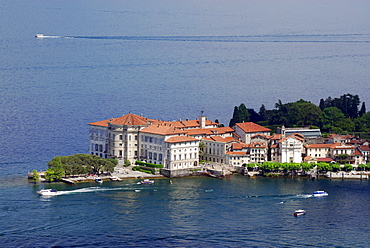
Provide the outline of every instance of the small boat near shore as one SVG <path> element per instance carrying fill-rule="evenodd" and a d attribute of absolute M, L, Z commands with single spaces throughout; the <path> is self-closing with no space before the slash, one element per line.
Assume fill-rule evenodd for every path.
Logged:
<path fill-rule="evenodd" d="M 103 182 L 103 181 L 100 177 L 96 177 L 95 180 L 97 183 L 102 184 Z"/>
<path fill-rule="evenodd" d="M 302 209 L 297 209 L 299 210 L 295 210 L 294 215 L 295 216 L 300 216 L 305 215 L 306 211 Z"/>
<path fill-rule="evenodd" d="M 111 176 L 110 179 L 112 181 L 121 181 L 122 179 L 118 177 L 114 176 Z"/>
<path fill-rule="evenodd" d="M 154 182 L 154 180 L 145 179 L 141 181 L 136 184 L 153 184 Z"/>
<path fill-rule="evenodd" d="M 40 195 L 47 196 L 53 196 L 58 194 L 58 191 L 55 189 L 43 189 L 36 192 Z"/>
<path fill-rule="evenodd" d="M 324 191 L 314 191 L 312 194 L 312 196 L 317 197 L 328 196 L 328 193 Z"/>

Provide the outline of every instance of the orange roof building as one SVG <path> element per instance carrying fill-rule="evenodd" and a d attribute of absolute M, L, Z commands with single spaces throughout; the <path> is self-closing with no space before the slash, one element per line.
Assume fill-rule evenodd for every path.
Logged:
<path fill-rule="evenodd" d="M 251 137 L 256 135 L 261 134 L 266 136 L 270 136 L 271 129 L 266 128 L 255 123 L 251 122 L 247 122 L 243 123 L 236 123 L 233 127 L 233 128 L 238 135 L 239 135 L 242 142 L 247 143 L 251 143 Z"/>

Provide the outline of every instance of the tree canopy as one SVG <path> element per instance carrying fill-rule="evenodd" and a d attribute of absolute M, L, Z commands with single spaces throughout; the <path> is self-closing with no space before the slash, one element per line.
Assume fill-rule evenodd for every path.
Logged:
<path fill-rule="evenodd" d="M 118 161 L 114 159 L 104 159 L 100 157 L 95 155 L 83 154 L 77 154 L 70 156 L 63 156 L 61 157 L 57 156 L 48 163 L 48 167 L 47 174 L 49 173 L 51 181 L 60 180 L 62 176 L 67 175 L 75 175 L 88 174 L 90 173 L 99 175 L 102 172 L 112 172 L 115 166 L 117 165 Z"/>
<path fill-rule="evenodd" d="M 280 100 L 275 104 L 275 108 L 270 110 L 266 109 L 265 105 L 262 104 L 257 114 L 253 109 L 248 109 L 249 115 L 245 115 L 245 105 L 243 104 L 234 107 L 234 113 L 229 125 L 231 127 L 237 123 L 248 121 L 258 122 L 262 125 L 276 126 L 283 125 L 286 127 L 309 126 L 314 126 L 319 128 L 325 132 L 341 133 L 344 132 L 370 132 L 370 112 L 366 112 L 365 102 L 363 102 L 359 111 L 358 108 L 360 105 L 360 100 L 358 95 L 345 94 L 337 98 L 328 97 L 327 99 L 321 99 L 318 106 L 308 101 L 301 99 L 295 102 L 284 103 Z"/>

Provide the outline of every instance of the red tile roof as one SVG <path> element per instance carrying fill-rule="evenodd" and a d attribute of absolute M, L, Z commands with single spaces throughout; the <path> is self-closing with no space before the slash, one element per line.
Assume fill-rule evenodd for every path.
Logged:
<path fill-rule="evenodd" d="M 108 127 L 108 123 L 114 120 L 116 118 L 112 118 L 110 119 L 105 120 L 94 122 L 88 123 L 88 125 L 90 125 L 97 126 Z"/>
<path fill-rule="evenodd" d="M 233 152 L 229 151 L 227 152 L 226 153 L 226 154 L 233 155 L 247 155 L 246 152 Z"/>
<path fill-rule="evenodd" d="M 88 122 L 89 125 L 98 126 L 108 127 L 109 122 L 110 123 L 116 125 L 129 125 L 127 126 L 134 125 L 150 125 L 154 120 L 143 117 L 133 114 L 129 114 L 116 118 L 111 118 L 106 120 L 89 123 Z"/>
<path fill-rule="evenodd" d="M 109 123 L 116 125 L 149 125 L 150 123 L 149 119 L 144 117 L 143 117 L 133 114 L 130 113 L 121 117 L 116 118 L 112 121 Z"/>
<path fill-rule="evenodd" d="M 165 142 L 168 143 L 179 143 L 184 142 L 199 141 L 199 140 L 192 137 L 186 136 L 174 136 L 176 137 L 171 137 L 166 140 Z"/>
<path fill-rule="evenodd" d="M 178 125 L 185 128 L 200 127 L 200 121 L 198 120 L 186 120 L 184 121 L 180 121 L 172 122 L 176 125 Z M 218 123 L 210 121 L 211 120 L 206 120 L 206 126 L 214 125 L 218 125 Z"/>
<path fill-rule="evenodd" d="M 183 130 L 170 124 L 171 125 L 165 124 L 166 125 L 158 124 L 154 124 L 152 125 L 147 127 L 141 130 L 141 132 L 145 133 L 149 133 L 163 135 L 169 135 L 180 134 L 184 134 L 187 133 Z"/>
<path fill-rule="evenodd" d="M 318 162 L 332 162 L 335 161 L 331 158 L 316 158 Z"/>
<path fill-rule="evenodd" d="M 189 136 L 190 135 L 194 136 L 197 135 L 219 135 L 227 133 L 233 133 L 234 131 L 232 128 L 228 127 L 218 127 L 220 128 L 216 128 L 192 129 L 187 129 L 185 130 Z"/>
<path fill-rule="evenodd" d="M 288 139 L 289 138 L 294 138 L 302 142 L 305 140 L 300 136 L 302 135 L 293 134 L 291 135 L 286 137 L 280 140 L 279 139 L 279 143 L 280 143 Z"/>
<path fill-rule="evenodd" d="M 359 146 L 360 150 L 365 151 L 370 151 L 370 146 L 368 145 L 361 145 Z"/>
<path fill-rule="evenodd" d="M 246 133 L 263 132 L 269 132 L 272 130 L 267 128 L 266 128 L 255 123 L 251 122 L 246 122 L 244 123 L 236 123 L 235 125 L 239 127 L 241 129 Z"/>
<path fill-rule="evenodd" d="M 233 142 L 234 141 L 238 141 L 235 138 L 231 137 L 224 137 L 226 138 L 219 136 L 210 136 L 212 137 L 208 137 L 202 138 L 202 140 L 213 141 L 225 143 Z"/>
<path fill-rule="evenodd" d="M 335 143 L 333 144 L 309 144 L 304 147 L 309 148 L 332 148 L 336 146 L 336 145 L 340 145 L 339 143 Z"/>

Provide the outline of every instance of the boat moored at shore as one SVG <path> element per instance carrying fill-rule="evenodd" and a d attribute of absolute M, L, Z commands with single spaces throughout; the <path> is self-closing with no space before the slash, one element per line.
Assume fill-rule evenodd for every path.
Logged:
<path fill-rule="evenodd" d="M 96 177 L 95 180 L 97 183 L 102 184 L 103 182 L 103 181 L 100 177 Z"/>

